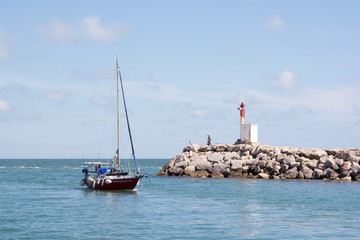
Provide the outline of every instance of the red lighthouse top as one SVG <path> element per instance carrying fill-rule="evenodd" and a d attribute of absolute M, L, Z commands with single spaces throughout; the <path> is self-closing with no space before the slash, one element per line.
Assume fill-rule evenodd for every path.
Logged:
<path fill-rule="evenodd" d="M 240 106 L 240 116 L 245 118 L 245 106 L 243 102 L 242 103 Z"/>

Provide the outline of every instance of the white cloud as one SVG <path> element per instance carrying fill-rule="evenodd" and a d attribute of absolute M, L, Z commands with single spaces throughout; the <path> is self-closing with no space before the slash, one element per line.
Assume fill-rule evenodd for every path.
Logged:
<path fill-rule="evenodd" d="M 5 34 L 0 27 L 0 60 L 3 59 L 7 59 L 11 57 L 12 55 L 12 48 L 10 43 L 12 38 L 9 34 Z"/>
<path fill-rule="evenodd" d="M 67 90 L 47 90 L 44 92 L 44 96 L 48 99 L 53 100 L 64 100 L 68 98 L 72 95 L 71 91 Z"/>
<path fill-rule="evenodd" d="M 109 104 L 109 98 L 107 98 L 103 96 L 98 95 L 94 95 L 90 98 L 90 102 L 98 106 L 108 106 Z"/>
<path fill-rule="evenodd" d="M 285 70 L 280 73 L 277 78 L 274 82 L 274 85 L 280 88 L 285 89 L 289 89 L 294 87 L 295 83 L 295 75 L 292 71 L 288 70 Z"/>
<path fill-rule="evenodd" d="M 117 23 L 113 23 L 109 25 L 106 25 L 102 24 L 100 19 L 96 16 L 91 16 L 93 17 L 85 17 L 81 22 L 81 27 L 82 25 L 84 29 L 85 36 L 90 38 L 96 41 L 108 42 L 113 41 L 127 34 L 128 30 L 128 27 L 124 24 Z"/>
<path fill-rule="evenodd" d="M 77 38 L 77 37 L 73 28 L 70 23 L 66 23 L 62 20 L 57 18 L 51 20 L 51 22 L 47 25 L 41 25 L 40 27 L 40 31 L 43 36 L 50 39 L 55 41 L 56 43 L 63 44 L 67 43 Z"/>
<path fill-rule="evenodd" d="M 85 17 L 77 23 L 68 23 L 59 18 L 55 18 L 51 20 L 49 24 L 43 24 L 39 26 L 39 30 L 41 35 L 45 38 L 47 38 L 59 44 L 65 44 L 74 41 L 82 41 L 111 42 L 125 36 L 129 32 L 127 25 L 122 23 L 112 23 L 107 25 L 102 23 L 100 18 L 96 16 L 92 16 L 88 17 Z"/>
<path fill-rule="evenodd" d="M 193 114 L 195 117 L 202 118 L 207 116 L 208 115 L 206 111 L 198 109 L 195 109 L 193 112 Z"/>
<path fill-rule="evenodd" d="M 0 100 L 0 112 L 4 111 L 3 112 L 11 111 L 12 109 L 10 105 L 5 101 L 4 100 Z"/>
<path fill-rule="evenodd" d="M 270 29 L 277 31 L 279 31 L 285 29 L 285 23 L 282 18 L 278 16 L 274 16 L 273 18 L 266 23 L 266 26 Z"/>

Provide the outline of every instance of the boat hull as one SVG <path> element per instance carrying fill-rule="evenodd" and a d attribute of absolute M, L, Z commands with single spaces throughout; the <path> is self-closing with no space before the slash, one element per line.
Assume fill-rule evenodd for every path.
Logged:
<path fill-rule="evenodd" d="M 111 183 L 107 183 L 101 179 L 98 180 L 94 179 L 94 181 L 88 182 L 86 184 L 89 189 L 106 190 L 131 190 L 135 188 L 141 179 L 135 177 L 133 178 L 127 178 L 115 179 L 111 179 Z"/>

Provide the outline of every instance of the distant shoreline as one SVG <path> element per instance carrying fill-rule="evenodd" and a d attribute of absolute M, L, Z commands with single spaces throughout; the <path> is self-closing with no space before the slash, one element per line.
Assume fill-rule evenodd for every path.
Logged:
<path fill-rule="evenodd" d="M 315 179 L 330 180 L 353 181 L 360 181 L 360 148 L 350 149 L 345 148 L 337 149 L 303 148 L 270 146 L 264 145 L 238 144 L 234 145 L 214 144 L 210 146 L 193 144 L 185 147 L 182 153 L 173 158 L 164 166 L 157 176 L 186 176 L 200 178 L 252 178 L 275 179 Z"/>

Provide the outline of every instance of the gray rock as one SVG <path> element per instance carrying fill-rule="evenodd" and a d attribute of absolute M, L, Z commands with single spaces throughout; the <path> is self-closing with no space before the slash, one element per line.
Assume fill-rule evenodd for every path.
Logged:
<path fill-rule="evenodd" d="M 307 168 L 305 168 L 302 170 L 304 177 L 304 178 L 309 179 L 311 179 L 313 176 L 313 171 L 309 168 L 305 167 Z"/>
<path fill-rule="evenodd" d="M 253 171 L 256 175 L 257 174 L 263 171 L 262 170 L 259 166 L 256 166 Z"/>
<path fill-rule="evenodd" d="M 212 145 L 212 147 L 214 150 L 214 151 L 218 152 L 222 152 L 226 151 L 227 146 L 223 144 L 215 144 L 217 145 Z"/>
<path fill-rule="evenodd" d="M 188 162 L 186 161 L 182 161 L 180 162 L 175 164 L 175 167 L 184 169 L 188 166 Z"/>
<path fill-rule="evenodd" d="M 176 167 L 172 167 L 168 170 L 168 174 L 170 175 L 174 175 L 177 176 L 182 175 L 180 174 L 184 171 L 182 170 L 184 169 Z"/>
<path fill-rule="evenodd" d="M 295 163 L 290 164 L 290 168 L 299 168 L 301 164 L 299 162 L 295 162 Z"/>
<path fill-rule="evenodd" d="M 322 178 L 332 179 L 336 179 L 338 176 L 338 174 L 333 170 L 334 169 L 328 168 L 324 170 L 321 175 Z"/>
<path fill-rule="evenodd" d="M 261 169 L 265 168 L 266 164 L 267 166 L 267 161 L 263 160 L 259 160 L 259 162 L 258 160 L 256 165 L 260 167 Z"/>
<path fill-rule="evenodd" d="M 237 144 L 239 145 L 234 145 L 234 147 L 232 151 L 239 152 L 240 152 L 242 147 L 240 146 L 242 145 Z"/>
<path fill-rule="evenodd" d="M 213 171 L 210 176 L 212 178 L 224 178 L 224 176 L 221 172 L 215 171 Z"/>
<path fill-rule="evenodd" d="M 326 162 L 325 165 L 330 168 L 336 171 L 340 169 L 339 167 L 333 159 L 329 158 Z"/>
<path fill-rule="evenodd" d="M 220 172 L 225 176 L 230 172 L 229 167 L 229 165 L 222 163 L 217 163 L 219 164 L 214 164 L 214 171 L 216 171 Z"/>
<path fill-rule="evenodd" d="M 223 155 L 221 153 L 215 152 L 213 153 L 208 155 L 207 157 L 208 161 L 215 163 L 215 162 L 217 163 L 221 161 L 222 159 L 223 161 Z"/>
<path fill-rule="evenodd" d="M 227 152 L 231 152 L 235 150 L 233 150 L 235 147 L 235 145 L 227 145 L 227 149 L 226 150 Z"/>
<path fill-rule="evenodd" d="M 304 179 L 304 175 L 302 171 L 298 171 L 298 178 L 300 179 Z"/>
<path fill-rule="evenodd" d="M 184 171 L 185 175 L 187 176 L 191 176 L 193 172 L 194 174 L 195 171 L 195 167 L 193 166 L 187 166 Z"/>
<path fill-rule="evenodd" d="M 322 175 L 322 171 L 323 172 L 321 169 L 315 168 L 317 169 L 314 169 L 312 178 L 316 179 L 320 179 Z"/>
<path fill-rule="evenodd" d="M 287 179 L 294 179 L 298 177 L 298 172 L 297 168 L 292 168 L 288 170 L 284 173 L 284 177 Z"/>
<path fill-rule="evenodd" d="M 344 160 L 342 159 L 334 158 L 336 159 L 334 160 L 337 165 L 341 168 L 342 164 L 343 166 Z"/>
<path fill-rule="evenodd" d="M 243 175 L 241 170 L 237 170 L 239 171 L 231 171 L 228 175 L 229 178 L 241 178 Z"/>
<path fill-rule="evenodd" d="M 280 172 L 285 173 L 289 168 L 289 166 L 285 164 L 282 164 L 280 165 L 281 169 L 280 167 Z"/>
<path fill-rule="evenodd" d="M 200 146 L 198 150 L 200 152 L 204 152 L 212 150 L 210 149 L 212 148 L 208 145 L 203 144 L 203 145 Z"/>
<path fill-rule="evenodd" d="M 348 177 L 350 175 L 349 171 L 343 171 L 345 172 L 341 172 L 338 176 L 339 178 Z"/>
<path fill-rule="evenodd" d="M 360 164 L 359 166 L 358 162 L 352 162 L 351 165 L 351 171 L 355 173 L 359 172 L 360 168 Z"/>
<path fill-rule="evenodd" d="M 291 155 L 286 157 L 285 158 L 283 161 L 283 163 L 289 166 L 291 166 L 291 165 L 296 163 L 296 161 L 294 157 L 294 156 Z"/>
<path fill-rule="evenodd" d="M 211 172 L 212 170 L 212 165 L 211 163 L 207 161 L 202 161 L 204 162 L 200 162 L 196 165 L 195 166 L 196 171 L 207 170 L 205 171 Z"/>
<path fill-rule="evenodd" d="M 342 172 L 347 171 L 349 171 L 351 168 L 351 162 L 345 161 L 347 162 L 344 162 L 342 166 L 340 171 Z"/>
<path fill-rule="evenodd" d="M 196 171 L 191 174 L 192 177 L 201 178 L 205 178 L 209 177 L 209 172 L 208 172 L 205 170 L 199 170 L 201 171 Z"/>
<path fill-rule="evenodd" d="M 240 155 L 238 153 L 234 152 L 226 152 L 224 156 L 224 160 L 227 161 L 233 160 L 236 159 L 240 159 Z"/>
<path fill-rule="evenodd" d="M 308 167 L 311 169 L 313 169 L 317 168 L 318 162 L 317 160 L 309 160 L 306 165 Z"/>
<path fill-rule="evenodd" d="M 230 162 L 230 166 L 231 170 L 236 170 L 241 169 L 244 163 L 244 161 L 242 160 L 231 160 Z"/>

